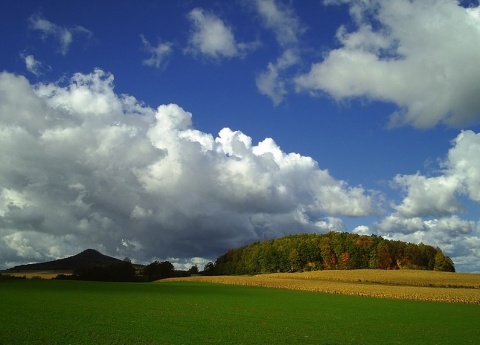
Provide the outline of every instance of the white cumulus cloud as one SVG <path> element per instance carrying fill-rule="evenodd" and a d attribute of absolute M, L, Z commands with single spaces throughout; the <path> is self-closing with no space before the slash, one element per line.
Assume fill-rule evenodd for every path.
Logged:
<path fill-rule="evenodd" d="M 480 257 L 478 246 L 480 238 L 479 230 L 480 222 L 478 221 L 462 219 L 456 215 L 429 219 L 417 217 L 407 218 L 397 213 L 393 213 L 375 225 L 375 232 L 384 237 L 392 239 L 415 243 L 423 243 L 439 247 L 448 255 L 453 259 L 457 270 L 462 271 L 474 271 L 478 266 L 477 264 Z"/>
<path fill-rule="evenodd" d="M 325 1 L 329 4 L 347 3 L 350 8 L 350 13 L 355 25 L 354 31 L 342 25 L 337 32 L 337 37 L 340 47 L 329 51 L 321 61 L 311 65 L 310 71 L 297 77 L 295 81 L 298 89 L 314 93 L 325 93 L 337 99 L 363 98 L 394 103 L 398 106 L 398 111 L 390 115 L 390 126 L 412 125 L 417 128 L 429 128 L 441 123 L 451 126 L 459 126 L 478 122 L 480 118 L 480 101 L 478 97 L 480 72 L 477 62 L 480 58 L 480 7 L 475 6 L 464 8 L 456 0 L 400 0 L 396 1 L 364 0 L 349 1 L 341 0 Z"/>
<path fill-rule="evenodd" d="M 469 198 L 477 202 L 480 202 L 480 133 L 476 133 L 470 130 L 466 131 L 463 131 L 457 136 L 453 142 L 454 147 L 449 150 L 447 161 L 445 163 L 449 175 L 455 176 L 457 178 L 461 181 L 463 187 L 460 191 L 467 194 Z"/>
<path fill-rule="evenodd" d="M 474 245 L 480 237 L 480 219 L 462 219 L 461 216 L 464 209 L 469 206 L 478 208 L 480 200 L 480 187 L 479 183 L 480 173 L 480 134 L 472 131 L 462 131 L 452 142 L 452 147 L 441 164 L 441 168 L 436 176 L 424 176 L 419 173 L 412 175 L 397 175 L 393 180 L 393 185 L 401 188 L 403 193 L 401 202 L 392 206 L 395 211 L 374 226 L 379 234 L 402 240 L 414 242 L 422 242 L 439 246 L 452 256 L 455 263 L 460 263 L 462 270 L 472 270 L 479 258 L 478 251 Z"/>
<path fill-rule="evenodd" d="M 114 76 L 97 69 L 89 74 L 76 73 L 67 83 L 30 84 L 26 78 L 5 72 L 0 73 L 0 153 L 2 160 L 0 167 L 0 264 L 34 261 L 73 254 L 87 247 L 100 249 L 108 254 L 148 261 L 152 258 L 178 258 L 179 262 L 194 257 L 214 259 L 227 249 L 260 239 L 302 232 L 324 232 L 328 227 L 343 230 L 342 216 L 356 217 L 371 214 L 375 209 L 375 194 L 334 178 L 311 158 L 295 153 L 285 153 L 270 137 L 255 145 L 247 134 L 227 128 L 222 129 L 218 135 L 201 132 L 192 126 L 192 114 L 175 104 L 161 105 L 155 109 L 144 105 L 132 96 L 116 94 L 113 89 Z"/>
<path fill-rule="evenodd" d="M 415 175 L 397 175 L 394 180 L 394 183 L 402 187 L 407 191 L 407 195 L 403 200 L 401 204 L 394 207 L 402 216 L 411 217 L 434 215 L 453 214 L 462 210 L 462 206 L 456 197 L 458 191 L 460 186 L 460 182 L 456 175 L 432 177 L 427 177 L 417 174 Z"/>
<path fill-rule="evenodd" d="M 480 134 L 467 130 L 460 133 L 452 142 L 453 147 L 449 151 L 438 176 L 427 177 L 419 174 L 411 175 L 397 175 L 393 181 L 393 185 L 401 187 L 405 194 L 403 201 L 394 207 L 398 213 L 404 217 L 433 216 L 446 215 L 461 212 L 464 206 L 461 202 L 460 197 L 465 197 L 476 203 L 480 202 Z"/>

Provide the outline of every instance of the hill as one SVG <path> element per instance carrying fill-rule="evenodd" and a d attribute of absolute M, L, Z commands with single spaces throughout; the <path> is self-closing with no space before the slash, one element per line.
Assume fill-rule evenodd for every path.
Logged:
<path fill-rule="evenodd" d="M 16 266 L 7 270 L 8 271 L 36 271 L 34 270 L 42 271 L 59 270 L 72 271 L 80 269 L 80 268 L 98 266 L 107 266 L 120 263 L 124 261 L 103 254 L 93 249 L 87 249 L 80 253 L 70 257 L 55 260 L 47 262 L 22 265 Z"/>
<path fill-rule="evenodd" d="M 231 249 L 217 259 L 212 270 L 215 275 L 230 275 L 308 271 L 340 269 L 382 269 L 386 270 L 405 269 L 416 269 L 454 272 L 455 270 L 452 260 L 437 247 L 433 247 L 429 245 L 408 243 L 400 241 L 388 240 L 376 235 L 369 236 L 331 231 L 325 234 L 311 234 L 291 235 L 276 239 L 261 241 L 235 249 Z"/>

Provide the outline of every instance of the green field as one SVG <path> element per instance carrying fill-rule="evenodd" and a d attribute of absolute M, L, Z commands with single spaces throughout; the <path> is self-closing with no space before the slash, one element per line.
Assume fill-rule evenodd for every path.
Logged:
<path fill-rule="evenodd" d="M 0 282 L 0 344 L 232 344 L 478 344 L 480 337 L 480 306 L 472 305 L 379 299 L 276 289 L 187 282 L 149 283 L 112 283 L 42 280 L 19 280 Z"/>

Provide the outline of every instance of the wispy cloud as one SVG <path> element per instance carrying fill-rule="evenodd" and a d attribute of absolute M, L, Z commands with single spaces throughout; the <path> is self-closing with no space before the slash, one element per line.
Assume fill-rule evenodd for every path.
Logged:
<path fill-rule="evenodd" d="M 24 59 L 26 70 L 38 77 L 39 76 L 47 69 L 40 61 L 36 60 L 34 56 L 30 55 L 20 54 L 23 60 Z"/>
<path fill-rule="evenodd" d="M 248 52 L 258 48 L 258 42 L 252 42 L 248 43 L 236 41 L 232 28 L 227 25 L 224 21 L 215 15 L 197 7 L 188 14 L 188 18 L 192 25 L 192 30 L 188 45 L 187 52 L 195 55 L 198 54 L 207 56 L 216 59 L 223 58 L 244 57 Z"/>
<path fill-rule="evenodd" d="M 281 4 L 274 0 L 256 0 L 255 3 L 257 10 L 263 20 L 263 24 L 274 33 L 277 41 L 282 47 L 287 48 L 297 45 L 299 42 L 299 37 L 304 33 L 306 29 L 292 8 L 289 7 L 284 4 Z"/>
<path fill-rule="evenodd" d="M 41 33 L 42 39 L 47 39 L 45 38 L 51 37 L 56 40 L 59 45 L 59 51 L 62 55 L 66 55 L 74 39 L 74 36 L 81 35 L 86 36 L 88 40 L 93 36 L 92 32 L 81 26 L 70 27 L 66 27 L 60 26 L 51 22 L 44 18 L 41 14 L 37 13 L 29 17 L 29 25 L 31 29 L 39 31 Z"/>
<path fill-rule="evenodd" d="M 295 50 L 285 50 L 282 56 L 281 56 L 274 62 L 268 63 L 267 69 L 256 76 L 256 85 L 260 93 L 269 97 L 275 106 L 279 105 L 287 94 L 287 86 L 288 80 L 285 78 L 284 73 L 288 68 L 295 65 L 300 60 Z"/>
<path fill-rule="evenodd" d="M 152 67 L 159 69 L 165 67 L 166 64 L 169 57 L 173 51 L 173 43 L 169 42 L 158 42 L 157 46 L 153 46 L 144 36 L 145 35 L 140 35 L 145 51 L 151 56 L 143 61 L 143 64 Z"/>
<path fill-rule="evenodd" d="M 275 105 L 279 105 L 283 100 L 287 93 L 287 84 L 289 81 L 285 74 L 288 69 L 300 62 L 300 51 L 298 47 L 301 35 L 305 32 L 305 28 L 294 12 L 293 9 L 285 5 L 281 5 L 274 0 L 257 0 L 254 4 L 257 11 L 261 18 L 265 27 L 273 32 L 277 42 L 283 51 L 280 57 L 274 62 L 269 62 L 265 71 L 258 74 L 256 78 L 256 84 L 260 93 L 269 97 Z"/>

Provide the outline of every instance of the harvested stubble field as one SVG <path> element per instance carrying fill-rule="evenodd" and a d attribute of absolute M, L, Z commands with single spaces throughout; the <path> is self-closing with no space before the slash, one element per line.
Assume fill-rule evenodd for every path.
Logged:
<path fill-rule="evenodd" d="M 62 274 L 69 275 L 73 274 L 73 271 L 67 270 L 49 270 L 41 271 L 37 270 L 34 270 L 30 271 L 21 271 L 17 272 L 5 271 L 0 273 L 2 273 L 10 275 L 17 277 L 24 277 L 27 279 L 33 279 L 37 278 L 42 279 L 52 279 L 56 277 L 57 275 Z"/>
<path fill-rule="evenodd" d="M 457 273 L 410 270 L 389 271 L 385 270 L 328 270 L 322 271 L 295 273 L 283 273 L 265 274 L 250 276 L 203 276 L 167 279 L 162 281 L 197 281 L 215 283 L 288 289 L 360 296 L 442 302 L 476 304 L 480 304 L 480 274 Z"/>

